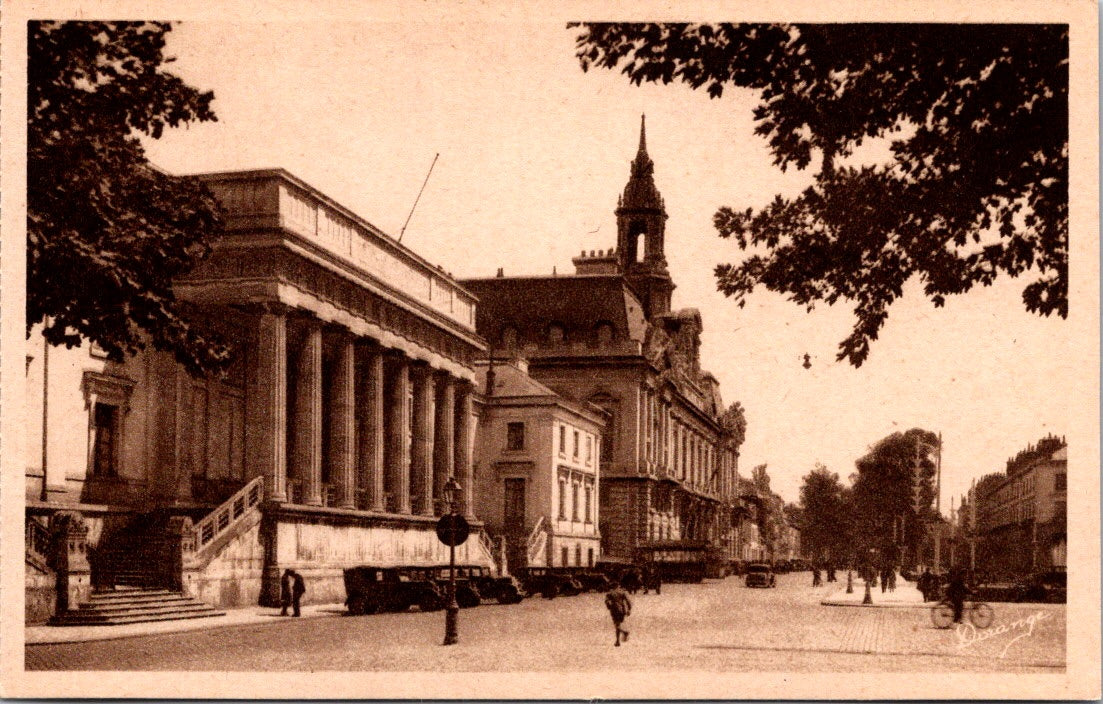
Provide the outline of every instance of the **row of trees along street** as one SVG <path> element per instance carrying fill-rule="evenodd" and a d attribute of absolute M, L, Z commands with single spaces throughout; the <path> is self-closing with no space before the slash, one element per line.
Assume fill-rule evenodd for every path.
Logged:
<path fill-rule="evenodd" d="M 849 485 L 842 482 L 838 475 L 820 463 L 804 477 L 800 490 L 800 507 L 796 515 L 804 554 L 812 558 L 845 563 L 869 554 L 871 549 L 903 566 L 911 566 L 918 563 L 926 527 L 939 519 L 932 505 L 935 493 L 935 462 L 932 458 L 938 449 L 938 435 L 917 428 L 885 437 L 872 446 L 867 453 L 856 461 L 856 471 L 849 476 Z"/>

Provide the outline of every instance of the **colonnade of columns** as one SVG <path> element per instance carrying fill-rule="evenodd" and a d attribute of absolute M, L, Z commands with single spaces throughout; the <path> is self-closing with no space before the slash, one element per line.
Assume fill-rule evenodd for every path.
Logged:
<path fill-rule="evenodd" d="M 278 308 L 259 314 L 258 344 L 250 400 L 247 444 L 252 448 L 251 459 L 265 476 L 266 498 L 273 501 L 423 516 L 438 515 L 448 509 L 441 500 L 448 477 L 455 476 L 462 488 L 461 507 L 470 517 L 472 508 L 472 392 L 470 383 L 369 339 L 359 338 L 344 329 L 324 329 L 321 320 Z"/>

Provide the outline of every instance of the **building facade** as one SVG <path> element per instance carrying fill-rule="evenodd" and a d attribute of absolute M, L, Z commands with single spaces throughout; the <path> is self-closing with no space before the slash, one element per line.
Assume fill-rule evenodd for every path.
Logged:
<path fill-rule="evenodd" d="M 960 562 L 972 559 L 977 569 L 989 574 L 1016 577 L 1035 571 L 1066 568 L 1067 562 L 1067 445 L 1064 438 L 1048 436 L 1008 461 L 1005 473 L 981 480 L 963 501 L 956 520 L 958 528 L 955 538 Z"/>
<path fill-rule="evenodd" d="M 641 125 L 640 143 L 626 186 L 615 210 L 618 236 L 617 248 L 583 254 L 574 259 L 574 275 L 503 277 L 465 280 L 461 283 L 480 299 L 475 327 L 496 353 L 527 358 L 531 376 L 564 398 L 602 408 L 606 421 L 600 456 L 602 471 L 600 492 L 602 551 L 616 557 L 632 557 L 636 546 L 652 541 L 679 539 L 703 541 L 733 553 L 738 550 L 735 540 L 739 443 L 743 442 L 738 409 L 723 408 L 717 378 L 701 368 L 699 351 L 703 320 L 696 309 L 670 310 L 673 285 L 664 255 L 666 210 L 653 178 L 653 163 L 647 152 L 645 134 Z"/>
<path fill-rule="evenodd" d="M 454 476 L 461 486 L 460 507 L 473 521 L 474 361 L 486 348 L 475 329 L 476 299 L 448 275 L 307 184 L 281 170 L 208 174 L 201 177 L 225 208 L 226 228 L 209 257 L 174 284 L 175 295 L 232 341 L 234 361 L 226 375 L 192 378 L 167 354 L 147 350 L 119 364 L 107 360 L 92 346 L 69 350 L 47 347 L 34 337 L 27 356 L 27 442 L 28 555 L 70 537 L 75 599 L 94 586 L 109 586 L 123 577 L 174 587 L 218 605 L 277 604 L 280 571 L 291 566 L 306 576 L 308 601 L 340 601 L 344 596 L 342 569 L 351 565 L 446 562 L 448 553 L 433 533 L 447 479 Z M 462 558 L 487 563 L 489 556 L 477 538 L 462 547 Z"/>
<path fill-rule="evenodd" d="M 476 367 L 481 415 L 476 450 L 476 509 L 491 536 L 505 543 L 507 568 L 515 571 L 528 566 L 592 566 L 600 556 L 599 507 L 601 439 L 604 422 L 600 409 L 566 400 L 528 375 L 525 360 L 515 359 L 493 365 L 481 363 Z"/>

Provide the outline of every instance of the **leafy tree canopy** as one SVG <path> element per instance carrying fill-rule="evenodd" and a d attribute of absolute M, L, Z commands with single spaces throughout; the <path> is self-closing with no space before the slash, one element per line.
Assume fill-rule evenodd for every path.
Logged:
<path fill-rule="evenodd" d="M 221 227 L 220 209 L 212 196 L 197 179 L 171 177 L 149 166 L 138 134 L 159 138 L 165 128 L 213 120 L 212 92 L 199 92 L 162 68 L 170 60 L 163 53 L 168 24 L 140 22 L 30 22 L 28 26 L 28 211 L 27 332 L 42 322 L 47 342 L 73 347 L 88 339 L 118 362 L 150 341 L 159 349 L 169 351 L 192 373 L 222 368 L 229 354 L 213 332 L 201 329 L 172 294 L 171 278 L 187 270 L 208 253 L 208 243 Z"/>
<path fill-rule="evenodd" d="M 936 306 L 978 284 L 989 285 L 1001 274 L 1013 276 L 1033 272 L 1021 295 L 1026 309 L 1039 314 L 1067 316 L 1068 182 L 1068 29 L 1066 25 L 958 24 L 722 24 L 584 24 L 576 40 L 581 67 L 621 68 L 633 83 L 680 81 L 718 98 L 728 86 L 756 90 L 756 133 L 767 139 L 777 166 L 803 169 L 818 160 L 815 183 L 794 199 L 778 197 L 761 209 L 720 208 L 714 219 L 719 234 L 754 252 L 738 264 L 717 265 L 718 288 L 741 306 L 758 286 L 781 294 L 811 310 L 817 302 L 850 301 L 857 317 L 852 333 L 840 344 L 838 357 L 860 367 L 907 280 L 918 275 L 925 293 Z M 889 142 L 892 154 L 886 163 L 870 165 L 847 163 L 856 149 L 872 139 Z"/>
<path fill-rule="evenodd" d="M 845 559 L 851 553 L 850 535 L 852 518 L 852 508 L 849 503 L 849 494 L 837 475 L 822 464 L 817 464 L 813 470 L 804 476 L 800 490 L 801 520 L 800 524 L 802 543 L 805 553 L 818 559 L 829 558 L 837 561 Z"/>

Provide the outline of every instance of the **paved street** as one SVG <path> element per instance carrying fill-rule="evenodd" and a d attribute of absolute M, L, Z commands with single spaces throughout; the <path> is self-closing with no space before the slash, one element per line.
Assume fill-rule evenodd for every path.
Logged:
<path fill-rule="evenodd" d="M 662 596 L 638 594 L 634 599 L 630 642 L 614 649 L 611 625 L 599 593 L 552 600 L 533 598 L 512 606 L 486 605 L 460 613 L 460 644 L 442 647 L 444 612 L 347 617 L 341 615 L 299 620 L 273 618 L 266 623 L 84 643 L 26 646 L 26 669 L 413 671 L 558 671 L 649 670 L 907 672 L 911 671 L 1060 672 L 1065 662 L 1065 605 L 995 604 L 996 622 L 974 642 L 972 633 L 933 629 L 926 608 L 868 608 L 820 605 L 820 601 L 846 583 L 812 589 L 809 573 L 779 575 L 777 589 L 747 589 L 737 576 L 696 585 L 666 584 Z"/>

